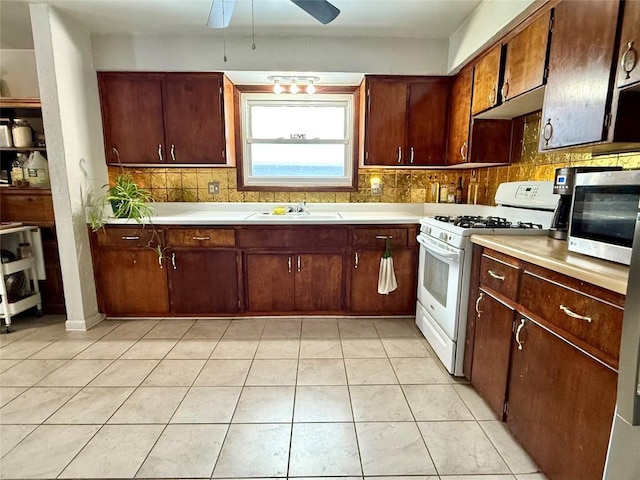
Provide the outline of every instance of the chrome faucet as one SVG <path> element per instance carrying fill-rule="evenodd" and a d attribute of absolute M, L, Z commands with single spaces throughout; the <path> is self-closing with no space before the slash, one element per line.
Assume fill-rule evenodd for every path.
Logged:
<path fill-rule="evenodd" d="M 300 213 L 309 214 L 310 212 L 306 204 L 306 201 L 302 201 L 294 208 L 294 212 L 296 213 Z"/>

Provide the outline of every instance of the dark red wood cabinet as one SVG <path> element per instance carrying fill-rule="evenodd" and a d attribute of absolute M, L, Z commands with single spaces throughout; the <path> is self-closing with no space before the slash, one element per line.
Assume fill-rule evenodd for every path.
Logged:
<path fill-rule="evenodd" d="M 151 165 L 194 164 L 222 164 L 226 163 L 223 91 L 223 75 L 218 73 L 155 73 L 133 72 L 98 72 L 98 78 L 107 164 L 147 164 Z"/>

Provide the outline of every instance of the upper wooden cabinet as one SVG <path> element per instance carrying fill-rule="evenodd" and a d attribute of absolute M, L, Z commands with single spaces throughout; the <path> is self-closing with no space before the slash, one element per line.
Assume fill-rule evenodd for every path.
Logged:
<path fill-rule="evenodd" d="M 225 133 L 222 86 L 223 79 L 222 74 L 212 73 L 162 73 L 98 72 L 98 79 L 102 112 L 106 159 L 108 164 L 225 164 Z"/>
<path fill-rule="evenodd" d="M 366 77 L 366 99 L 364 165 L 404 166 L 419 165 L 440 165 L 445 163 L 447 114 L 450 81 L 448 77 L 381 77 Z"/>
<path fill-rule="evenodd" d="M 545 75 L 547 52 L 550 35 L 550 26 L 552 11 L 547 11 L 523 29 L 506 43 L 504 77 L 500 91 L 502 103 L 541 86 L 545 83 Z"/>
<path fill-rule="evenodd" d="M 612 82 L 612 70 L 620 4 L 619 0 L 585 1 L 574 1 L 564 0 L 555 7 L 554 22 L 550 52 L 548 76 L 543 108 L 539 150 L 546 150 L 598 142 L 606 139 L 610 101 L 609 93 Z"/>
<path fill-rule="evenodd" d="M 640 2 L 636 1 L 626 1 L 624 7 L 624 14 L 621 34 L 620 39 L 620 48 L 618 58 L 619 71 L 617 85 L 622 87 L 634 84 L 640 81 L 640 60 L 639 56 L 640 46 Z"/>
<path fill-rule="evenodd" d="M 502 55 L 502 45 L 497 45 L 484 55 L 475 65 L 474 71 L 473 88 L 472 114 L 475 115 L 497 105 L 499 98 L 498 91 L 500 83 L 500 71 Z"/>
<path fill-rule="evenodd" d="M 450 103 L 450 111 L 448 131 L 447 160 L 447 164 L 452 165 L 466 162 L 468 157 L 469 143 L 469 132 L 471 117 L 471 100 L 473 80 L 473 69 L 466 69 L 459 73 L 454 79 L 451 90 Z"/>

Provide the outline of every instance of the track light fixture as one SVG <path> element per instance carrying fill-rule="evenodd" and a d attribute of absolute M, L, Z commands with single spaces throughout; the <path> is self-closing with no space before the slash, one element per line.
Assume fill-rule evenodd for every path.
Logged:
<path fill-rule="evenodd" d="M 289 84 L 288 92 L 292 94 L 296 94 L 302 91 L 310 96 L 316 92 L 316 84 L 319 82 L 320 78 L 315 76 L 270 76 L 266 78 L 274 84 L 273 89 L 274 93 L 279 94 L 286 91 L 284 85 Z M 303 91 L 301 85 L 306 85 Z"/>

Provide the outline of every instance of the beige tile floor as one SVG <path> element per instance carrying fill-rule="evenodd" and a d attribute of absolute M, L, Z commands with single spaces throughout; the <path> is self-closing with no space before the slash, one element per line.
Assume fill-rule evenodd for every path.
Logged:
<path fill-rule="evenodd" d="M 320 478 L 333 477 L 430 480 L 545 480 L 535 465 L 468 383 L 447 374 L 412 321 L 405 319 L 351 319 L 313 318 L 209 320 L 151 320 L 105 321 L 86 333 L 67 333 L 59 316 L 40 319 L 17 319 L 14 332 L 0 337 L 0 478 L 160 478 Z"/>

